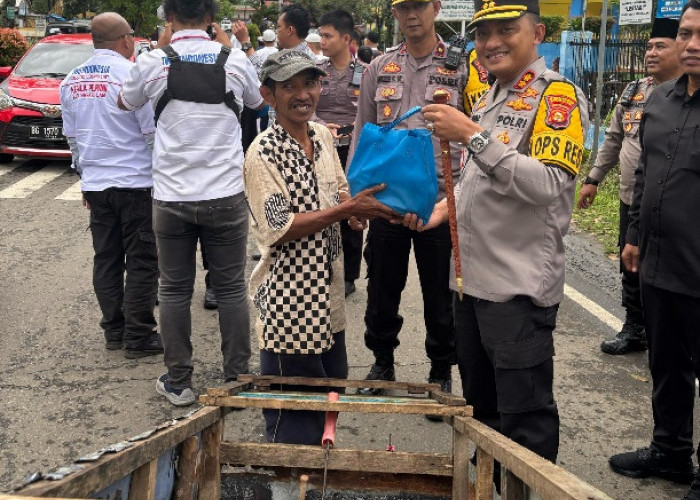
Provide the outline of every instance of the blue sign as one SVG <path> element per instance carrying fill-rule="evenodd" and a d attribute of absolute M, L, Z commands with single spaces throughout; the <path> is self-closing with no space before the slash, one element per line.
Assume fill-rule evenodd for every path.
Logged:
<path fill-rule="evenodd" d="M 657 8 L 655 18 L 673 18 L 677 19 L 680 18 L 682 9 L 687 0 L 658 0 Z"/>

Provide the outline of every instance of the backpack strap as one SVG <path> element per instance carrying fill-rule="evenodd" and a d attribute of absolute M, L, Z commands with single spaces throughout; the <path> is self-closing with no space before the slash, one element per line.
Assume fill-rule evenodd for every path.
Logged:
<path fill-rule="evenodd" d="M 173 98 L 172 94 L 166 83 L 166 88 L 163 94 L 159 99 L 156 105 L 154 115 L 154 121 L 156 125 L 162 112 L 166 106 Z M 179 64 L 180 60 L 180 56 L 173 48 L 170 44 L 162 49 L 168 57 L 171 63 Z"/>
<path fill-rule="evenodd" d="M 224 100 L 224 104 L 232 110 L 239 121 L 240 121 L 240 109 L 236 101 L 233 91 L 225 92 Z M 231 52 L 231 48 L 226 46 L 222 46 L 222 47 L 216 61 L 215 60 L 215 65 L 222 67 L 224 66 Z"/>

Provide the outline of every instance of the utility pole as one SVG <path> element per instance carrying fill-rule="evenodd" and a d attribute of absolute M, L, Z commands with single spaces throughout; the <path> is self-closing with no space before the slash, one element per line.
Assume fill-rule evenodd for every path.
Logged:
<path fill-rule="evenodd" d="M 598 71 L 596 85 L 595 117 L 593 141 L 590 157 L 590 165 L 594 164 L 598 153 L 598 148 L 600 131 L 603 87 L 605 64 L 605 44 L 607 32 L 607 24 L 608 0 L 603 0 L 601 16 L 601 22 L 598 59 Z"/>

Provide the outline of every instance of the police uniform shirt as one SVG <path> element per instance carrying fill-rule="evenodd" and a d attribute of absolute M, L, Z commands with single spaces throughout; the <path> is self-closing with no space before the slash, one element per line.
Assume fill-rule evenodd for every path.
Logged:
<path fill-rule="evenodd" d="M 101 191 L 111 187 L 126 188 L 150 188 L 153 184 L 151 169 L 151 152 L 143 136 L 155 133 L 152 107 L 148 105 L 134 112 L 124 112 L 117 107 L 117 98 L 123 82 L 127 79 L 133 64 L 117 52 L 106 49 L 96 49 L 92 57 L 67 75 L 59 89 L 62 109 L 64 133 L 67 137 L 74 137 L 77 141 L 82 172 L 81 181 L 81 191 Z"/>
<path fill-rule="evenodd" d="M 388 50 L 385 54 L 374 59 L 363 75 L 351 151 L 356 147 L 362 127 L 367 122 L 384 125 L 389 123 L 415 106 L 422 106 L 433 103 L 433 93 L 439 89 L 447 91 L 449 97 L 448 104 L 464 112 L 463 94 L 468 79 L 469 69 L 466 53 L 456 71 L 445 67 L 447 47 L 438 34 L 436 45 L 432 53 L 416 61 L 409 53 L 404 42 Z M 438 201 L 445 196 L 439 139 L 432 136 L 435 162 L 439 184 Z M 408 129 L 427 128 L 422 113 L 418 113 L 396 125 L 396 129 Z M 451 144 L 453 175 L 455 181 L 459 178 L 460 168 L 461 148 L 455 143 Z"/>
<path fill-rule="evenodd" d="M 354 69 L 359 62 L 353 61 L 342 71 L 336 70 L 330 60 L 317 62 L 317 66 L 325 72 L 326 76 L 321 77 L 321 92 L 316 111 L 316 121 L 320 123 L 333 123 L 344 126 L 353 124 L 357 113 L 357 103 L 360 92 L 360 86 L 352 84 Z"/>
<path fill-rule="evenodd" d="M 228 197 L 243 191 L 242 167 L 244 158 L 241 142 L 241 126 L 233 111 L 223 103 L 207 104 L 173 99 L 164 109 L 158 121 L 153 156 L 154 199 L 164 201 L 195 201 Z M 122 102 L 128 109 L 135 109 L 150 101 L 155 106 L 167 87 L 169 59 L 160 48 L 139 56 L 122 91 Z M 226 91 L 232 91 L 247 107 L 255 109 L 264 102 L 259 92 L 259 82 L 255 69 L 242 51 L 232 50 L 225 65 L 226 77 Z M 214 64 L 221 49 L 221 44 L 210 40 L 203 30 L 182 30 L 173 35 L 171 45 L 184 61 Z"/>
<path fill-rule="evenodd" d="M 605 133 L 605 139 L 597 155 L 595 164 L 589 175 L 593 180 L 602 181 L 607 174 L 619 161 L 621 174 L 620 179 L 620 200 L 627 205 L 631 205 L 634 191 L 634 172 L 637 166 L 641 152 L 638 131 L 645 105 L 656 86 L 653 77 L 648 77 L 641 80 L 630 83 L 623 94 L 629 93 L 629 104 L 624 106 L 622 102 L 617 103 L 612 116 L 611 122 Z"/>
<path fill-rule="evenodd" d="M 474 108 L 473 120 L 491 133 L 487 147 L 477 155 L 465 153 L 466 163 L 456 193 L 459 241 L 465 293 L 475 297 L 496 302 L 504 302 L 519 294 L 529 296 L 537 306 L 548 307 L 559 303 L 563 296 L 565 261 L 563 239 L 569 227 L 575 189 L 575 177 L 581 164 L 584 138 L 588 127 L 587 101 L 580 90 L 557 73 L 547 69 L 543 57 L 530 64 L 513 82 L 495 84 Z M 457 290 L 453 272 L 450 287 Z"/>
<path fill-rule="evenodd" d="M 666 290 L 700 298 L 700 223 L 698 219 L 700 212 L 700 91 L 696 91 L 692 97 L 687 94 L 688 77 L 684 75 L 680 79 L 666 82 L 658 86 L 647 103 L 642 119 L 640 130 L 642 152 L 636 175 L 634 199 L 630 212 L 630 224 L 627 234 L 627 243 L 640 246 L 639 263 L 640 277 L 644 283 Z"/>

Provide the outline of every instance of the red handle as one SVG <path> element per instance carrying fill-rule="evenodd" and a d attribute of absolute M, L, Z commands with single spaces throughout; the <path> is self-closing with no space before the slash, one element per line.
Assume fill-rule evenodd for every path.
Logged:
<path fill-rule="evenodd" d="M 325 422 L 324 431 L 322 439 L 322 446 L 334 447 L 338 411 L 327 411 L 325 417 Z M 339 393 L 335 392 L 328 392 L 328 401 L 333 402 L 339 402 Z"/>

